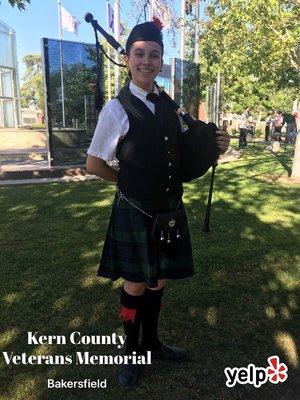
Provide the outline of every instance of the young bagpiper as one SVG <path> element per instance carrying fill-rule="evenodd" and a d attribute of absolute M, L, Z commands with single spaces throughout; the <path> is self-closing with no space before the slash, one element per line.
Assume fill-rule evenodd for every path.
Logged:
<path fill-rule="evenodd" d="M 180 140 L 182 133 L 179 118 L 168 102 L 160 95 L 154 83 L 155 78 L 161 69 L 163 62 L 162 58 L 164 49 L 161 32 L 153 22 L 147 22 L 134 27 L 127 40 L 125 60 L 130 72 L 129 82 L 122 88 L 118 96 L 107 103 L 101 112 L 92 142 L 88 151 L 87 170 L 107 181 L 116 182 L 117 191 L 113 206 L 101 259 L 98 275 L 115 280 L 121 277 L 125 280 L 121 293 L 121 306 L 120 315 L 123 321 L 126 338 L 126 354 L 152 352 L 152 358 L 179 361 L 186 357 L 186 350 L 176 346 L 171 346 L 161 342 L 158 337 L 158 322 L 166 280 L 187 278 L 193 276 L 193 263 L 190 236 L 182 199 L 183 190 L 180 174 Z M 138 380 L 139 365 L 130 364 L 121 366 L 118 376 L 118 384 L 124 388 L 133 388 Z M 217 140 L 221 153 L 227 149 L 229 140 L 225 132 L 220 132 Z M 119 172 L 110 167 L 107 162 L 116 158 L 119 162 Z"/>

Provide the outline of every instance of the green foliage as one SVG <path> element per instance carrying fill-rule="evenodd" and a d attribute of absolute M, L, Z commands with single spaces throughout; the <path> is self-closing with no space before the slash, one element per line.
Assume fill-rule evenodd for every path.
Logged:
<path fill-rule="evenodd" d="M 92 102 L 94 107 L 95 80 L 96 81 L 94 70 L 81 63 L 77 63 L 72 65 L 64 65 L 63 69 L 64 85 L 64 100 L 66 123 L 67 126 L 74 126 L 73 120 L 77 120 L 77 127 L 82 128 L 86 126 L 84 107 L 85 109 L 85 102 Z M 61 73 L 60 69 L 58 69 L 51 74 L 50 81 L 52 120 L 54 126 L 60 125 L 62 121 L 62 111 L 61 102 L 62 98 L 61 85 Z"/>
<path fill-rule="evenodd" d="M 22 60 L 25 63 L 26 67 L 25 73 L 23 77 L 24 84 L 21 87 L 21 106 L 24 108 L 28 107 L 29 101 L 33 99 L 41 110 L 44 110 L 45 105 L 44 102 L 44 92 L 43 83 L 42 68 L 42 64 L 41 55 L 36 55 L 30 54 L 23 57 Z"/>
<path fill-rule="evenodd" d="M 85 123 L 83 110 L 84 104 L 84 98 L 93 92 L 94 88 L 93 85 L 95 81 L 95 76 L 93 72 L 90 68 L 86 66 L 81 63 L 78 63 L 71 66 L 64 67 L 63 73 L 64 71 L 65 101 L 65 108 L 67 119 L 69 121 L 69 125 L 73 126 L 71 123 L 72 118 L 78 119 L 79 127 L 85 127 Z"/>
<path fill-rule="evenodd" d="M 288 112 L 292 111 L 291 110 L 291 105 L 295 99 L 299 96 L 299 89 L 294 87 L 287 87 L 277 91 L 271 92 L 268 99 L 265 103 L 267 109 L 271 110 L 275 110 L 279 109 Z"/>
<path fill-rule="evenodd" d="M 297 1 L 288 0 L 254 0 L 250 1 L 230 0 L 213 0 L 206 9 L 207 18 L 202 24 L 201 30 L 200 45 L 201 80 L 202 98 L 204 98 L 205 86 L 213 82 L 219 70 L 223 78 L 223 102 L 230 104 L 233 111 L 239 112 L 248 104 L 258 110 L 262 108 L 268 109 L 277 108 L 281 104 L 288 109 L 292 108 L 290 100 L 300 88 L 300 61 L 299 32 L 300 8 Z M 281 99 L 288 94 L 284 103 Z"/>
<path fill-rule="evenodd" d="M 25 10 L 27 4 L 25 3 L 29 3 L 30 5 L 30 0 L 8 0 L 9 4 L 10 3 L 12 7 L 17 6 L 20 11 L 23 10 Z M 1 5 L 1 1 L 0 3 Z"/>

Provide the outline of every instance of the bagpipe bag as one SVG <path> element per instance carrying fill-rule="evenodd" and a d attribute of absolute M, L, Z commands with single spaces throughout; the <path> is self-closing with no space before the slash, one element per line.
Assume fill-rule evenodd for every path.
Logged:
<path fill-rule="evenodd" d="M 210 167 L 219 159 L 219 151 L 216 140 L 216 132 L 219 128 L 213 123 L 209 123 L 207 124 L 199 120 L 193 120 L 188 125 L 188 130 L 182 133 L 181 144 L 181 174 L 182 182 L 188 182 L 205 174 Z"/>

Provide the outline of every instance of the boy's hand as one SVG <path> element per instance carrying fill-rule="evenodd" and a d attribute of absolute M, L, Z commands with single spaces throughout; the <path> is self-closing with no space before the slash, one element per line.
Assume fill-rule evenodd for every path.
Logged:
<path fill-rule="evenodd" d="M 220 154 L 224 154 L 227 150 L 229 146 L 230 141 L 230 137 L 228 133 L 224 131 L 219 130 L 217 131 L 216 132 L 216 138 L 218 149 L 219 147 Z"/>

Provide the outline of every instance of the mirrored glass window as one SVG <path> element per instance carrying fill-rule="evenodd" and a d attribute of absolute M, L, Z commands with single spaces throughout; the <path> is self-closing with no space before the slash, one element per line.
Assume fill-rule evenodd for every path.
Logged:
<path fill-rule="evenodd" d="M 198 64 L 188 61 L 175 58 L 174 61 L 174 99 L 176 103 L 184 107 L 189 114 L 197 118 L 198 113 L 199 95 L 199 77 Z"/>
<path fill-rule="evenodd" d="M 48 119 L 49 133 L 52 137 L 52 148 L 54 163 L 62 163 L 84 161 L 86 156 L 86 152 L 96 125 L 98 113 L 95 109 L 95 94 L 97 73 L 96 50 L 94 45 L 76 42 L 62 41 L 50 39 L 43 39 L 44 51 L 45 72 L 48 100 Z M 100 58 L 101 65 L 100 69 L 102 70 L 102 58 Z"/>

